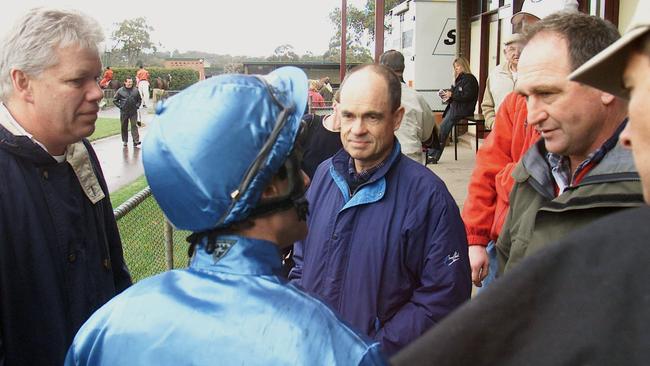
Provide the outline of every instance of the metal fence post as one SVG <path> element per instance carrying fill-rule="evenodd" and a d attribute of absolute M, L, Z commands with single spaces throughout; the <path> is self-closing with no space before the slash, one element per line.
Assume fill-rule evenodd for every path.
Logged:
<path fill-rule="evenodd" d="M 173 228 L 169 221 L 166 218 L 165 220 L 164 237 L 166 250 L 165 251 L 166 258 L 167 270 L 171 270 L 174 268 L 173 247 Z"/>

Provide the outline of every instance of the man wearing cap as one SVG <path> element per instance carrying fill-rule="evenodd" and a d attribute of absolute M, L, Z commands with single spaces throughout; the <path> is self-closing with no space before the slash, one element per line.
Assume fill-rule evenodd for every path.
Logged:
<path fill-rule="evenodd" d="M 650 157 L 650 93 L 650 2 L 639 2 L 631 27 L 623 37 L 572 73 L 569 78 L 629 100 L 629 122 L 620 136 L 622 145 L 631 148 L 643 185 L 645 205 L 602 218 L 569 235 L 561 241 L 528 258 L 473 301 L 464 306 L 391 360 L 392 365 L 604 365 L 645 365 L 650 357 L 650 331 L 644 325 L 650 323 L 650 284 L 644 275 L 650 260 L 650 247 L 647 239 L 650 235 Z"/>
<path fill-rule="evenodd" d="M 515 181 L 511 175 L 514 168 L 526 152 L 540 137 L 535 127 L 527 123 L 526 97 L 514 92 L 505 97 L 497 112 L 492 131 L 478 150 L 475 167 L 468 186 L 468 195 L 463 206 L 462 216 L 465 224 L 469 246 L 469 255 L 472 272 L 472 281 L 477 286 L 486 285 L 494 279 L 498 270 L 498 264 L 495 244 L 501 232 L 510 205 L 509 196 Z M 560 11 L 577 11 L 578 3 L 574 0 L 548 0 L 534 1 L 528 0 L 523 3 L 522 11 L 514 15 L 511 20 L 515 29 L 522 30 L 552 13 Z"/>
<path fill-rule="evenodd" d="M 386 354 L 396 352 L 436 323 L 469 298 L 471 289 L 465 235 L 457 206 L 443 182 L 424 166 L 404 156 L 394 133 L 400 124 L 404 110 L 400 105 L 401 84 L 395 73 L 383 65 L 362 65 L 347 75 L 340 89 L 340 103 L 337 109 L 340 118 L 343 149 L 321 164 L 315 174 L 307 196 L 310 206 L 308 238 L 294 246 L 296 264 L 289 277 L 307 291 L 319 297 L 332 306 L 344 319 L 363 332 L 381 343 Z"/>
<path fill-rule="evenodd" d="M 506 96 L 513 91 L 517 75 L 517 66 L 522 47 L 520 40 L 520 34 L 514 34 L 507 37 L 505 42 L 503 51 L 505 58 L 505 62 L 503 62 L 490 71 L 486 84 L 485 91 L 481 105 L 481 107 L 485 120 L 485 124 L 488 129 L 491 129 L 494 123 L 496 112 Z"/>
<path fill-rule="evenodd" d="M 398 50 L 390 50 L 383 53 L 380 58 L 380 64 L 386 66 L 395 72 L 401 82 L 401 103 L 405 111 L 399 128 L 395 131 L 395 135 L 399 141 L 402 149 L 402 153 L 412 159 L 422 164 L 425 164 L 426 157 L 421 145 L 432 137 L 431 146 L 439 146 L 437 129 L 435 125 L 433 114 L 429 106 L 422 96 L 404 82 L 403 73 L 405 68 L 404 57 Z"/>
<path fill-rule="evenodd" d="M 189 238 L 191 255 L 189 268 L 171 271 L 143 280 L 96 312 L 77 334 L 66 359 L 66 365 L 203 365 L 207 364 L 248 365 L 368 365 L 383 364 L 378 344 L 366 340 L 342 323 L 330 308 L 292 286 L 279 276 L 281 269 L 280 251 L 306 235 L 307 204 L 303 197 L 308 181 L 300 169 L 299 154 L 294 147 L 307 101 L 307 78 L 300 69 L 285 66 L 264 77 L 252 75 L 223 75 L 200 82 L 159 105 L 156 117 L 143 147 L 143 165 L 153 194 L 166 216 L 177 228 L 194 232 Z"/>

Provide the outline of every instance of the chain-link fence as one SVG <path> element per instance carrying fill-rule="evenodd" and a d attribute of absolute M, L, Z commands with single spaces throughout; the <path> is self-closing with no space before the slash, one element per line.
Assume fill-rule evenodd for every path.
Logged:
<path fill-rule="evenodd" d="M 134 282 L 139 280 L 173 268 L 182 268 L 187 266 L 188 258 L 187 253 L 188 245 L 184 239 L 191 233 L 184 231 L 174 230 L 165 218 L 157 203 L 151 194 L 150 188 L 147 187 L 114 210 L 122 241 L 125 259 Z"/>

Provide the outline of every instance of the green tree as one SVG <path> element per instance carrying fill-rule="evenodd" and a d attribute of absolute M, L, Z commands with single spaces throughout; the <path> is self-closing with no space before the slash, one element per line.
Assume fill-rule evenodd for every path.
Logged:
<path fill-rule="evenodd" d="M 284 44 L 277 47 L 276 48 L 273 55 L 267 58 L 268 61 L 297 61 L 301 58 L 296 53 L 292 45 Z"/>
<path fill-rule="evenodd" d="M 136 61 L 140 59 L 142 54 L 144 54 L 148 51 L 155 53 L 158 47 L 151 41 L 150 33 L 155 29 L 148 25 L 145 18 L 139 17 L 134 19 L 127 19 L 115 24 L 117 28 L 112 34 L 111 38 L 115 41 L 115 45 L 112 50 L 121 52 L 123 59 L 130 65 L 134 65 Z"/>
<path fill-rule="evenodd" d="M 364 10 L 364 17 L 362 21 L 364 26 L 368 31 L 371 37 L 371 41 L 374 41 L 375 31 L 375 22 L 374 18 L 375 14 L 375 7 L 376 3 L 375 0 L 367 0 Z M 386 13 L 397 5 L 405 1 L 406 0 L 385 0 L 384 5 L 384 15 Z M 384 25 L 384 30 L 388 29 L 385 23 Z"/>
<path fill-rule="evenodd" d="M 375 0 L 367 0 L 364 9 L 359 9 L 352 5 L 348 5 L 347 18 L 348 23 L 346 36 L 347 46 L 346 50 L 347 60 L 351 62 L 371 62 L 373 58 L 368 48 L 370 44 L 374 42 L 375 28 L 374 20 L 375 16 Z M 324 55 L 325 59 L 333 61 L 340 61 L 341 19 L 341 9 L 337 6 L 329 15 L 330 20 L 335 27 L 336 31 L 330 40 L 329 48 Z M 405 0 L 385 0 L 385 13 Z M 385 25 L 383 29 L 387 29 Z"/>

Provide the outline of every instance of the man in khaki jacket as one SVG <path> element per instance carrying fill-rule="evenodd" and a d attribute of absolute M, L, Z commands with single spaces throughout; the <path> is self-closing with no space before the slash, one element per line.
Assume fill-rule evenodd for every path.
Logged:
<path fill-rule="evenodd" d="M 503 51 L 505 60 L 493 69 L 490 73 L 486 83 L 485 91 L 481 105 L 482 112 L 485 118 L 485 125 L 489 130 L 493 126 L 497 111 L 501 103 L 506 96 L 513 91 L 517 77 L 517 68 L 519 57 L 523 47 L 521 43 L 521 34 L 514 34 L 507 37 L 505 42 Z"/>

